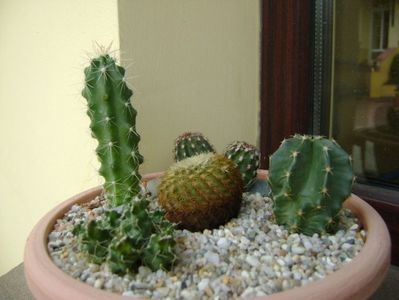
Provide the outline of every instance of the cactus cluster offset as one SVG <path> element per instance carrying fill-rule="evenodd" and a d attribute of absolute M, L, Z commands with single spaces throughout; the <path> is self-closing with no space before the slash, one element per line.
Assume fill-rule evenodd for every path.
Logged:
<path fill-rule="evenodd" d="M 175 258 L 173 247 L 175 243 L 173 236 L 174 232 L 174 225 L 164 219 L 164 213 L 160 211 L 150 211 L 148 208 L 149 202 L 145 199 L 137 199 L 125 205 L 122 211 L 112 208 L 106 211 L 102 219 L 98 220 L 92 220 L 86 225 L 75 227 L 74 233 L 79 235 L 82 249 L 88 253 L 91 261 L 98 264 L 105 262 L 113 273 L 120 274 L 124 274 L 137 271 L 139 266 L 143 265 L 147 266 L 153 270 L 164 269 L 168 269 L 173 265 Z"/>
<path fill-rule="evenodd" d="M 257 171 L 259 167 L 260 161 L 260 153 L 256 147 L 245 142 L 237 141 L 230 144 L 225 150 L 224 155 L 235 163 L 236 163 L 240 170 L 243 178 L 245 188 L 249 188 L 255 180 L 257 175 Z"/>
<path fill-rule="evenodd" d="M 199 154 L 204 153 L 215 153 L 214 147 L 209 143 L 208 139 L 204 137 L 201 133 L 195 132 L 187 132 L 182 134 L 177 138 L 175 142 L 174 153 L 175 161 L 179 161 Z"/>
<path fill-rule="evenodd" d="M 343 202 L 350 196 L 354 177 L 350 156 L 334 141 L 318 136 L 295 135 L 294 137 L 284 140 L 278 150 L 270 157 L 269 172 L 269 181 L 274 202 L 274 213 L 277 223 L 284 226 L 292 232 L 299 232 L 309 235 L 316 233 L 335 232 L 338 219 L 338 215 L 342 207 Z"/>
<path fill-rule="evenodd" d="M 114 59 L 107 54 L 105 54 L 91 60 L 90 65 L 84 70 L 85 76 L 85 86 L 81 94 L 87 99 L 88 107 L 87 113 L 91 119 L 91 123 L 90 127 L 93 135 L 98 141 L 98 146 L 96 152 L 101 164 L 100 173 L 105 179 L 104 187 L 108 201 L 111 206 L 117 206 L 130 201 L 133 197 L 139 193 L 140 189 L 139 185 L 141 178 L 138 172 L 139 165 L 143 162 L 143 158 L 140 154 L 138 148 L 140 137 L 137 133 L 135 127 L 136 111 L 132 106 L 130 100 L 133 93 L 127 86 L 124 79 L 125 71 L 122 67 L 117 65 Z"/>
<path fill-rule="evenodd" d="M 162 179 L 159 189 L 159 204 L 166 212 L 166 218 L 172 222 L 178 223 L 180 227 L 193 231 L 197 231 L 214 228 L 227 222 L 232 218 L 237 216 L 240 209 L 243 189 L 243 182 L 239 169 L 232 161 L 221 155 L 209 153 L 198 155 L 181 161 L 174 164 L 165 174 Z"/>

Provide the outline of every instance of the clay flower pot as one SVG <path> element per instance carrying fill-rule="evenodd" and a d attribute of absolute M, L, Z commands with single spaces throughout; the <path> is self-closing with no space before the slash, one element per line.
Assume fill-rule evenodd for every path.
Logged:
<path fill-rule="evenodd" d="M 366 299 L 376 290 L 383 280 L 390 265 L 390 239 L 388 231 L 384 222 L 378 214 L 372 207 L 355 195 L 352 195 L 343 205 L 354 213 L 367 231 L 367 239 L 362 250 L 354 259 L 323 279 L 313 282 L 301 287 L 278 293 L 265 297 L 260 297 L 255 299 L 281 300 L 286 299 L 302 299 L 311 300 Z M 59 300 L 87 300 L 91 299 L 100 300 L 121 300 L 127 298 L 120 295 L 97 289 L 79 281 L 66 274 L 53 263 L 47 251 L 47 239 L 57 219 L 61 218 L 70 208 L 73 204 L 88 202 L 101 193 L 102 187 L 96 187 L 83 192 L 69 199 L 57 206 L 44 216 L 33 229 L 26 244 L 24 261 L 25 269 L 25 274 L 29 288 L 36 299 Z M 162 172 L 145 175 L 143 179 L 144 182 L 162 176 Z M 267 171 L 259 170 L 257 178 L 266 179 Z"/>

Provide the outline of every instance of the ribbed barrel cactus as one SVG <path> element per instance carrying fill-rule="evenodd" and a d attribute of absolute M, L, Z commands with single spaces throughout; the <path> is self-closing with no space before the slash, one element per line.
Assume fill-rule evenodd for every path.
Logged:
<path fill-rule="evenodd" d="M 319 136 L 295 135 L 294 137 L 284 140 L 278 150 L 270 157 L 269 174 L 269 181 L 274 202 L 274 213 L 277 223 L 285 226 L 292 232 L 299 232 L 309 235 L 314 233 L 335 232 L 338 219 L 338 215 L 342 207 L 343 202 L 350 196 L 354 176 L 351 164 L 351 160 L 347 153 L 334 141 Z"/>
<path fill-rule="evenodd" d="M 75 228 L 74 233 L 78 235 L 81 242 L 81 248 L 88 253 L 91 260 L 96 263 L 106 262 L 113 272 L 122 274 L 136 271 L 140 265 L 145 265 L 154 270 L 161 268 L 169 268 L 173 263 L 175 258 L 173 250 L 174 240 L 173 236 L 174 226 L 164 218 L 164 212 L 149 210 L 149 203 L 141 193 L 139 167 L 143 160 L 138 148 L 140 137 L 136 131 L 135 121 L 137 112 L 131 105 L 130 99 L 133 93 L 127 86 L 124 79 L 125 70 L 116 64 L 115 59 L 107 54 L 103 54 L 91 60 L 90 64 L 85 70 L 85 86 L 81 94 L 87 99 L 88 107 L 87 113 L 91 120 L 92 135 L 98 140 L 97 155 L 101 164 L 100 173 L 105 179 L 104 187 L 106 202 L 105 212 L 101 218 L 92 220 Z"/>
<path fill-rule="evenodd" d="M 169 169 L 163 177 L 159 189 L 159 204 L 166 212 L 166 218 L 175 223 L 178 223 L 180 227 L 193 231 L 197 231 L 214 228 L 225 223 L 238 214 L 241 204 L 243 188 L 243 182 L 239 169 L 232 161 L 221 155 L 207 153 L 191 157 L 176 163 Z"/>
<path fill-rule="evenodd" d="M 196 132 L 185 132 L 176 139 L 174 149 L 174 153 L 175 161 L 179 161 L 199 154 L 204 153 L 215 153 L 215 149 L 209 142 L 207 138 L 200 133 Z"/>
<path fill-rule="evenodd" d="M 243 177 L 244 183 L 245 188 L 248 189 L 252 184 L 256 178 L 260 162 L 260 154 L 257 148 L 254 146 L 245 142 L 240 141 L 236 141 L 227 146 L 223 156 L 225 156 L 233 161 L 238 166 Z"/>

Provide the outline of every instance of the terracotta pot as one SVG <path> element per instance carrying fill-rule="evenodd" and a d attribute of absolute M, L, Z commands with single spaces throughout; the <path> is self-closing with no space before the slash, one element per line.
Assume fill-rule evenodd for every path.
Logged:
<path fill-rule="evenodd" d="M 305 286 L 274 294 L 267 297 L 261 297 L 255 299 L 281 300 L 286 299 L 326 300 L 351 299 L 366 299 L 376 290 L 383 280 L 389 267 L 390 261 L 390 238 L 385 223 L 372 207 L 353 194 L 343 205 L 353 211 L 367 230 L 367 239 L 363 249 L 351 262 L 346 264 L 337 271 L 316 282 L 310 283 Z M 47 238 L 52 229 L 55 222 L 65 214 L 73 204 L 88 202 L 101 193 L 101 187 L 96 187 L 81 193 L 65 201 L 46 214 L 33 229 L 26 244 L 24 261 L 25 269 L 25 274 L 29 288 L 36 299 L 56 300 L 87 300 L 91 299 L 100 300 L 115 300 L 130 299 L 123 296 L 94 288 L 75 279 L 62 271 L 52 262 L 47 250 Z M 162 175 L 161 172 L 144 176 L 144 182 Z M 258 178 L 263 179 L 267 177 L 267 172 L 259 169 Z"/>

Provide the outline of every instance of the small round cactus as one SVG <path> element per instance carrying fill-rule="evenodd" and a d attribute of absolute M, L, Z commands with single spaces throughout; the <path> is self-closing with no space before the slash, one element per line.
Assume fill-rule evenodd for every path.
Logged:
<path fill-rule="evenodd" d="M 295 135 L 294 137 L 284 140 L 278 150 L 270 157 L 269 174 L 269 181 L 274 202 L 274 213 L 277 223 L 285 226 L 292 232 L 299 232 L 309 235 L 316 233 L 335 232 L 338 219 L 338 215 L 342 207 L 343 202 L 350 196 L 354 177 L 350 156 L 334 141 L 318 136 Z"/>
<path fill-rule="evenodd" d="M 182 134 L 177 138 L 175 142 L 174 153 L 175 161 L 179 161 L 199 154 L 204 153 L 215 153 L 214 147 L 209 143 L 208 139 L 204 137 L 201 133 L 186 132 Z"/>
<path fill-rule="evenodd" d="M 243 188 L 243 182 L 239 169 L 232 161 L 221 155 L 207 153 L 188 158 L 176 163 L 166 172 L 162 179 L 159 189 L 159 204 L 166 212 L 165 216 L 170 222 L 178 223 L 180 227 L 193 231 L 197 231 L 214 228 L 227 222 L 238 214 L 241 204 Z"/>
<path fill-rule="evenodd" d="M 230 144 L 225 150 L 224 155 L 225 156 L 233 161 L 239 168 L 243 178 L 245 188 L 248 189 L 252 184 L 255 180 L 257 175 L 257 169 L 259 168 L 260 160 L 260 153 L 256 147 L 245 142 L 237 141 Z"/>

